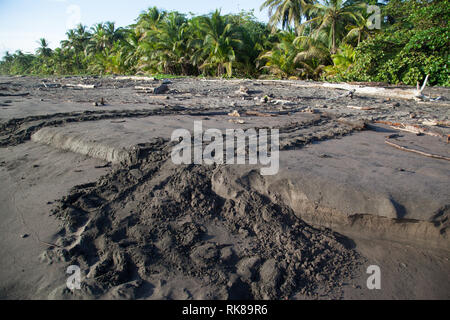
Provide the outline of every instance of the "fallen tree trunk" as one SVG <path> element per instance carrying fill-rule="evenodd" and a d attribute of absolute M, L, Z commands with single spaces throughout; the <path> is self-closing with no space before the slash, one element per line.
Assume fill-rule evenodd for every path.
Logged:
<path fill-rule="evenodd" d="M 297 87 L 308 88 L 312 87 L 321 88 L 339 89 L 346 90 L 350 93 L 371 96 L 376 96 L 388 98 L 408 99 L 412 99 L 416 98 L 422 94 L 423 89 L 402 89 L 394 88 L 374 87 L 343 83 L 322 83 L 316 82 L 308 83 L 304 81 L 290 80 L 260 80 L 253 80 L 259 83 L 265 83 L 286 84 Z M 245 80 L 208 79 L 202 79 L 202 81 L 211 82 L 228 82 L 232 83 L 237 82 L 242 82 Z M 340 97 L 346 97 L 349 94 L 345 94 Z"/>

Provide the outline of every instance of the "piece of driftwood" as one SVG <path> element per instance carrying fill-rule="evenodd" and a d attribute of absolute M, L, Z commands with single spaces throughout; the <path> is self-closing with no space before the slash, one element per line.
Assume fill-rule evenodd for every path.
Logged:
<path fill-rule="evenodd" d="M 237 110 L 232 111 L 234 112 L 228 113 L 228 116 L 233 117 L 251 116 L 264 117 L 275 117 L 279 114 L 273 113 L 264 113 L 257 111 L 247 111 L 241 115 Z"/>
<path fill-rule="evenodd" d="M 250 92 L 249 88 L 245 86 L 240 86 L 240 89 L 236 91 L 235 92 L 236 95 L 245 96 L 249 96 L 249 92 Z"/>
<path fill-rule="evenodd" d="M 425 119 L 421 121 L 422 124 L 428 126 L 437 126 L 446 127 L 450 127 L 450 121 L 443 121 L 432 119 Z"/>
<path fill-rule="evenodd" d="M 264 113 L 256 111 L 247 111 L 246 110 L 245 115 L 250 116 L 267 117 L 273 117 L 277 116 L 276 114 L 272 114 Z"/>
<path fill-rule="evenodd" d="M 412 88 L 402 88 L 380 87 L 367 86 L 367 83 L 356 84 L 342 83 L 329 83 L 309 82 L 294 80 L 267 80 L 260 79 L 251 81 L 254 83 L 269 84 L 280 84 L 304 88 L 326 88 L 346 90 L 346 92 L 338 97 L 327 99 L 329 100 L 333 100 L 345 97 L 353 97 L 353 95 L 374 96 L 393 99 L 422 100 L 434 100 L 431 98 L 423 95 L 423 91 L 426 86 L 426 82 L 424 80 L 424 85 L 420 89 Z M 213 82 L 225 82 L 229 83 L 244 82 L 248 80 L 236 80 L 214 79 L 202 79 L 202 81 Z"/>
<path fill-rule="evenodd" d="M 230 123 L 243 124 L 245 123 L 245 121 L 240 119 L 229 119 L 229 121 Z"/>
<path fill-rule="evenodd" d="M 424 125 L 431 126 L 436 126 L 440 125 L 438 123 L 438 121 L 434 120 L 428 120 L 426 119 L 422 121 L 423 126 Z"/>
<path fill-rule="evenodd" d="M 364 95 L 373 96 L 379 96 L 388 98 L 407 99 L 412 99 L 416 101 L 422 101 L 426 100 L 431 101 L 437 100 L 423 94 L 423 92 L 425 89 L 430 75 L 426 75 L 425 79 L 421 88 L 418 83 L 416 89 L 405 89 L 393 88 L 373 87 L 357 85 L 354 85 L 346 83 L 323 83 L 322 87 L 348 90 L 349 92 L 353 91 L 353 93 Z"/>
<path fill-rule="evenodd" d="M 440 159 L 450 161 L 450 158 L 444 156 L 433 154 L 428 153 L 413 149 L 401 146 L 392 142 L 385 140 L 385 143 L 400 150 L 419 154 L 425 156 L 437 159 Z"/>
<path fill-rule="evenodd" d="M 374 121 L 374 123 L 384 124 L 389 126 L 394 129 L 398 130 L 412 133 L 417 134 L 423 134 L 437 137 L 442 138 L 447 138 L 441 134 L 434 132 L 431 131 L 426 128 L 423 128 L 418 125 L 408 124 L 386 121 Z"/>
<path fill-rule="evenodd" d="M 165 95 L 150 95 L 147 97 L 160 100 L 169 100 L 170 98 L 169 96 Z"/>
<path fill-rule="evenodd" d="M 153 77 L 139 76 L 120 76 L 113 78 L 116 80 L 126 80 L 143 81 L 156 81 L 157 79 Z"/>
<path fill-rule="evenodd" d="M 347 95 L 349 91 L 357 95 L 370 96 L 375 96 L 393 99 L 413 99 L 417 94 L 417 89 L 408 89 L 390 88 L 376 87 L 360 86 L 352 85 L 344 83 L 324 83 L 318 86 L 326 88 L 348 90 L 343 96 Z M 309 84 L 304 86 L 310 87 L 315 85 L 313 84 Z"/>
<path fill-rule="evenodd" d="M 426 105 L 430 105 L 436 107 L 450 107 L 450 103 L 446 103 L 442 102 L 437 103 L 433 101 L 419 101 L 416 103 Z"/>
<path fill-rule="evenodd" d="M 356 106 L 348 105 L 347 108 L 359 110 L 372 110 L 377 108 L 371 107 L 366 107 Z"/>
<path fill-rule="evenodd" d="M 28 92 L 25 93 L 0 93 L 0 96 L 4 97 L 8 97 L 10 96 L 14 97 L 27 96 L 31 94 Z"/>
<path fill-rule="evenodd" d="M 239 117 L 241 116 L 237 110 L 232 111 L 234 112 L 228 113 L 228 116 L 235 117 Z"/>
<path fill-rule="evenodd" d="M 139 86 L 135 86 L 134 89 L 138 91 L 138 93 L 152 94 L 163 94 L 169 91 L 169 86 L 168 88 L 167 84 L 161 84 L 160 86 L 156 87 Z"/>
<path fill-rule="evenodd" d="M 152 87 L 139 86 L 135 86 L 134 88 L 135 90 L 144 91 L 153 91 L 154 88 Z"/>
<path fill-rule="evenodd" d="M 413 98 L 415 99 L 413 100 L 420 101 L 425 99 L 429 99 L 429 97 L 423 95 L 423 92 L 426 87 L 428 81 L 429 75 L 426 75 L 426 77 L 422 86 L 423 87 L 419 87 L 419 82 L 417 82 L 416 94 L 415 95 Z"/>
<path fill-rule="evenodd" d="M 270 102 L 274 105 L 289 106 L 297 104 L 293 101 L 285 100 L 276 99 L 278 100 L 274 100 Z"/>
<path fill-rule="evenodd" d="M 78 84 L 64 84 L 63 87 L 66 88 L 75 88 L 88 89 L 92 89 L 96 88 L 96 85 L 92 85 Z"/>
<path fill-rule="evenodd" d="M 42 82 L 42 84 L 43 84 L 45 88 L 49 89 L 56 88 L 60 88 L 61 86 L 61 84 L 54 83 L 50 83 Z"/>

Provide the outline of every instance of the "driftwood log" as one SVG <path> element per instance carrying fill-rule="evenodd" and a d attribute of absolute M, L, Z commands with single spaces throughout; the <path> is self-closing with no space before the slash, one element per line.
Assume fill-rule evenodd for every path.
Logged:
<path fill-rule="evenodd" d="M 414 153 L 419 154 L 424 156 L 433 158 L 438 159 L 450 161 L 450 158 L 448 157 L 443 156 L 429 153 L 423 152 L 418 150 L 405 147 L 394 143 L 387 140 L 385 140 L 385 143 L 400 150 L 401 150 Z"/>

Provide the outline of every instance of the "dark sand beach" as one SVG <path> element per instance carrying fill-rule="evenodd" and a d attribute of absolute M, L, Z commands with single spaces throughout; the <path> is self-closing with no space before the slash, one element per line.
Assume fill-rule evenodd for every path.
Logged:
<path fill-rule="evenodd" d="M 362 85 L 351 88 L 327 87 L 320 83 L 301 81 L 215 80 L 183 78 L 164 81 L 140 77 L 80 77 L 50 78 L 1 76 L 0 84 L 0 299 L 305 299 L 450 299 L 450 242 L 449 235 L 450 193 L 450 119 L 450 90 L 446 88 L 427 88 L 424 93 L 439 100 L 426 102 L 402 98 L 400 93 L 414 88 L 386 86 L 387 93 L 361 91 Z M 195 121 L 201 121 L 204 129 L 278 129 L 280 136 L 279 171 L 276 175 L 260 175 L 261 165 L 193 164 L 174 164 L 170 157 L 174 146 L 171 136 L 175 129 L 193 130 Z M 67 266 L 80 265 L 82 279 L 80 290 L 69 290 L 66 285 Z M 380 266 L 381 290 L 369 290 L 367 268 L 372 265 Z M 167 85 L 164 92 L 155 94 L 152 89 Z"/>

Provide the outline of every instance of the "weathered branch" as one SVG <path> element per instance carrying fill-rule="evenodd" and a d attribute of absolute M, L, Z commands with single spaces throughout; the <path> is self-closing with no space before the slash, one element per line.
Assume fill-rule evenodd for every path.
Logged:
<path fill-rule="evenodd" d="M 419 154 L 425 156 L 437 159 L 445 160 L 450 161 L 450 158 L 444 156 L 433 154 L 428 153 L 413 149 L 401 146 L 386 140 L 385 139 L 385 143 L 400 150 Z"/>

